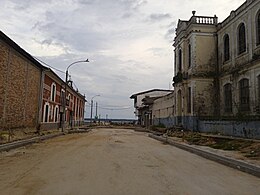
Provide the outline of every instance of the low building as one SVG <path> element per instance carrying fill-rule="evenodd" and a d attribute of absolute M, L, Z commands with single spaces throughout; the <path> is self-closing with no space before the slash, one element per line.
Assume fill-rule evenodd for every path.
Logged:
<path fill-rule="evenodd" d="M 153 90 L 149 90 L 141 92 L 134 94 L 129 98 L 134 99 L 135 114 L 138 118 L 138 124 L 144 126 L 148 126 L 152 124 L 152 113 L 150 105 L 153 104 L 153 100 L 155 100 L 155 99 L 163 96 L 168 94 L 172 92 L 172 90 L 156 89 L 151 89 Z"/>
<path fill-rule="evenodd" d="M 174 92 L 172 92 L 170 93 L 154 100 L 152 106 L 151 104 L 152 116 L 153 125 L 161 125 L 161 124 L 166 127 L 170 127 L 174 126 L 175 123 L 174 118 L 174 109 L 175 111 L 174 102 Z"/>

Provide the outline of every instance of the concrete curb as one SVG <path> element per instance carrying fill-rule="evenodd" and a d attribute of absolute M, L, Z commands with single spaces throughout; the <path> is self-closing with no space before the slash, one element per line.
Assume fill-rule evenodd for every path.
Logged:
<path fill-rule="evenodd" d="M 31 144 L 36 143 L 40 141 L 46 140 L 52 138 L 54 138 L 60 136 L 65 135 L 65 133 L 58 133 L 56 134 L 52 134 L 44 136 L 34 137 L 29 139 L 17 141 L 5 144 L 0 145 L 0 152 L 6 151 L 16 148 L 24 146 Z"/>
<path fill-rule="evenodd" d="M 91 129 L 75 129 L 77 130 L 72 130 L 68 131 L 68 134 L 81 133 L 87 133 L 91 131 Z"/>
<path fill-rule="evenodd" d="M 149 130 L 142 128 L 131 128 L 135 131 L 138 132 L 149 132 Z"/>
<path fill-rule="evenodd" d="M 223 156 L 196 148 L 195 148 L 191 146 L 179 143 L 165 137 L 153 135 L 154 134 L 149 134 L 149 137 L 153 138 L 160 141 L 164 142 L 177 147 L 181 149 L 185 150 L 203 157 L 217 162 L 222 164 L 236 169 L 250 174 L 260 178 L 260 167 L 241 161 Z"/>

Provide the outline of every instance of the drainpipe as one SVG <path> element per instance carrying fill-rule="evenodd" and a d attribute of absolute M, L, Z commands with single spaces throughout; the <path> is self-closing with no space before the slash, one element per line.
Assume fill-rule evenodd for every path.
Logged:
<path fill-rule="evenodd" d="M 37 130 L 39 134 L 40 132 L 41 127 L 40 124 L 41 126 L 42 113 L 43 97 L 44 83 L 45 71 L 43 68 L 41 71 L 40 89 L 39 99 L 38 114 L 39 112 L 38 116 L 37 125 Z"/>

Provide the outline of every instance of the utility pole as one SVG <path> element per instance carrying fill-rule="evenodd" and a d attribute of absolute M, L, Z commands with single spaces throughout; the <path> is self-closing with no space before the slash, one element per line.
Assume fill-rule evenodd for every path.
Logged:
<path fill-rule="evenodd" d="M 63 112 L 62 121 L 62 133 L 65 129 L 65 119 L 67 119 L 66 116 L 66 107 L 67 95 L 67 91 L 68 79 L 69 73 L 68 71 L 71 66 L 78 63 L 82 63 L 89 62 L 89 60 L 88 59 L 84 60 L 76 61 L 72 63 L 68 66 L 67 66 L 66 70 L 65 83 L 65 90 L 63 99 L 62 108 Z"/>
<path fill-rule="evenodd" d="M 90 121 L 90 125 L 92 125 L 92 119 L 93 105 L 93 99 L 91 99 L 91 112 Z"/>
<path fill-rule="evenodd" d="M 96 113 L 95 117 L 97 118 L 98 117 L 97 113 L 98 103 L 96 101 Z"/>
<path fill-rule="evenodd" d="M 101 95 L 96 95 L 92 97 L 91 100 L 91 114 L 90 125 L 92 125 L 92 120 L 93 106 L 93 99 L 98 96 L 99 96 Z M 96 114 L 97 116 L 97 112 L 96 110 Z"/>

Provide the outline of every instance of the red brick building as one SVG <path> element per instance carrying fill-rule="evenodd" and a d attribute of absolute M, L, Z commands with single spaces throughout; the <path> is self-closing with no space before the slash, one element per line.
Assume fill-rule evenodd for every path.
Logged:
<path fill-rule="evenodd" d="M 71 125 L 72 126 L 83 124 L 84 118 L 85 97 L 68 85 L 67 88 L 66 101 L 64 97 L 65 93 L 65 82 L 56 74 L 50 69 L 42 65 L 29 54 L 2 32 L 0 30 L 0 130 L 7 129 L 19 129 L 30 128 L 34 129 L 38 128 L 43 129 L 61 128 L 63 111 L 63 102 L 66 102 L 65 111 L 66 115 L 65 126 Z"/>
<path fill-rule="evenodd" d="M 63 103 L 66 104 L 65 111 L 65 126 L 73 126 L 82 125 L 84 121 L 84 117 L 85 97 L 76 91 L 69 85 L 67 85 L 66 101 L 64 97 L 65 93 L 65 82 L 50 69 L 44 72 L 44 79 L 42 105 L 41 107 L 42 111 L 41 119 L 42 117 L 41 128 L 43 129 L 58 128 L 62 126 L 62 118 L 64 113 L 63 110 Z"/>

